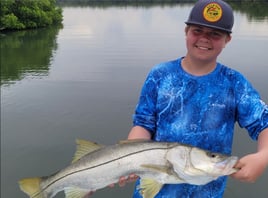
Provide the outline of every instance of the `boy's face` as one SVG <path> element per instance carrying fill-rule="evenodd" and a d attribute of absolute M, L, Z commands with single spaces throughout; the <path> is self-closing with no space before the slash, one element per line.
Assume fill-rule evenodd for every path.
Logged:
<path fill-rule="evenodd" d="M 188 56 L 189 55 L 196 60 L 208 62 L 212 61 L 216 61 L 217 57 L 221 52 L 222 50 L 231 39 L 231 37 L 228 33 L 218 30 L 201 26 L 194 25 L 190 25 L 185 28 L 186 36 L 186 44 L 188 52 Z"/>

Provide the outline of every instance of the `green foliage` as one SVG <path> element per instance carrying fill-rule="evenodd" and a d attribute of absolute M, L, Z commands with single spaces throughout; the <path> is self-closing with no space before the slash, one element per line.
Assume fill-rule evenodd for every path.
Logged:
<path fill-rule="evenodd" d="M 1 0 L 1 7 L 0 12 L 1 10 L 0 18 L 1 16 L 0 25 L 0 30 L 19 30 L 24 29 L 46 27 L 55 24 L 61 24 L 62 20 L 62 9 L 57 7 L 56 6 L 56 0 Z"/>
<path fill-rule="evenodd" d="M 16 16 L 12 13 L 10 14 L 4 15 L 1 19 L 1 25 L 2 29 L 3 27 L 4 25 L 5 26 L 4 28 L 6 29 L 24 29 L 25 27 L 25 25 L 20 22 L 17 17 L 18 16 Z M 2 27 L 2 25 L 3 23 L 3 26 Z"/>

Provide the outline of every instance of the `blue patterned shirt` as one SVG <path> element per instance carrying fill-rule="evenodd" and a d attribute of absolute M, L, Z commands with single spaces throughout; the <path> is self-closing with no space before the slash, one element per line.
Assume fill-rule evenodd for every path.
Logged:
<path fill-rule="evenodd" d="M 151 134 L 154 140 L 161 141 L 178 142 L 188 144 L 212 151 L 227 154 L 231 154 L 231 149 L 235 122 L 239 123 L 240 127 L 246 128 L 251 138 L 257 140 L 259 133 L 264 129 L 268 127 L 268 106 L 261 100 L 259 95 L 249 82 L 238 72 L 223 65 L 218 63 L 213 72 L 203 76 L 194 76 L 184 71 L 181 66 L 182 57 L 176 60 L 160 64 L 152 69 L 147 78 L 142 89 L 140 97 L 133 119 L 134 126 L 141 126 L 147 129 Z M 173 198 L 177 197 L 182 198 L 222 198 L 226 183 L 226 177 L 222 177 L 206 185 L 200 186 L 185 184 L 172 185 L 166 184 L 155 198 Z M 133 198 L 141 198 L 136 188 Z"/>

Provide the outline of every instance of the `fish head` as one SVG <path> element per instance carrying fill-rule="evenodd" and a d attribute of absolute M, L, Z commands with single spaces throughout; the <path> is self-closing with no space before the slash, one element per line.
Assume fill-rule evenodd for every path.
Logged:
<path fill-rule="evenodd" d="M 190 152 L 190 161 L 193 168 L 199 170 L 204 173 L 208 175 L 216 177 L 220 176 L 229 175 L 237 171 L 233 166 L 237 163 L 238 157 L 234 156 L 230 156 L 218 153 L 215 153 L 197 148 L 193 147 Z"/>

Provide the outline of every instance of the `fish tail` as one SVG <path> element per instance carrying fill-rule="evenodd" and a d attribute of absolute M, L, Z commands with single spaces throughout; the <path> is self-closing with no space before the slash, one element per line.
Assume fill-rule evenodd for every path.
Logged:
<path fill-rule="evenodd" d="M 21 190 L 27 194 L 30 198 L 45 198 L 48 196 L 46 196 L 41 192 L 41 188 L 40 184 L 42 180 L 41 178 L 37 177 L 33 178 L 26 178 L 19 181 L 19 185 Z"/>

